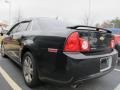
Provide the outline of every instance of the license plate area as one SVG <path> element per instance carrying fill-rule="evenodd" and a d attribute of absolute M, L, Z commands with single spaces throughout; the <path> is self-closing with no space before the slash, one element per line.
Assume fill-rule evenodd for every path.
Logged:
<path fill-rule="evenodd" d="M 111 68 L 112 62 L 112 57 L 110 56 L 108 57 L 104 57 L 100 59 L 100 71 L 102 72 L 107 70 Z"/>

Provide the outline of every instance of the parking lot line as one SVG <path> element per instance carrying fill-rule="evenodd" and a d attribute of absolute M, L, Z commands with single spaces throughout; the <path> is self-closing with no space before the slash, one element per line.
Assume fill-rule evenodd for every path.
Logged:
<path fill-rule="evenodd" d="M 16 84 L 14 80 L 6 73 L 8 72 L 4 72 L 6 71 L 0 66 L 0 72 L 4 78 L 6 80 L 13 90 L 22 90 L 22 88 Z"/>
<path fill-rule="evenodd" d="M 115 90 L 120 90 L 120 84 L 114 89 Z"/>
<path fill-rule="evenodd" d="M 120 84 L 114 89 L 115 90 L 120 90 Z M 115 71 L 119 71 L 120 73 L 120 69 L 114 69 Z"/>
<path fill-rule="evenodd" d="M 120 69 L 114 69 L 115 71 L 119 71 L 120 73 Z"/>

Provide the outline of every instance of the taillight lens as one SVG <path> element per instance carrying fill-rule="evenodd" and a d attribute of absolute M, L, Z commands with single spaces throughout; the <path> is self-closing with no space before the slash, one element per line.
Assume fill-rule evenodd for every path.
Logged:
<path fill-rule="evenodd" d="M 69 52 L 80 51 L 79 42 L 79 36 L 77 32 L 75 32 L 71 34 L 68 38 L 65 45 L 64 50 L 65 51 Z"/>
<path fill-rule="evenodd" d="M 84 39 L 80 38 L 79 37 L 80 43 L 80 51 L 83 52 L 91 50 L 90 49 L 90 45 L 88 41 Z"/>
<path fill-rule="evenodd" d="M 112 39 L 110 43 L 110 48 L 114 48 L 115 46 L 115 41 Z"/>
<path fill-rule="evenodd" d="M 64 51 L 67 52 L 82 52 L 89 51 L 90 50 L 90 46 L 88 41 L 82 38 L 80 38 L 78 32 L 73 32 L 68 38 L 65 44 Z"/>

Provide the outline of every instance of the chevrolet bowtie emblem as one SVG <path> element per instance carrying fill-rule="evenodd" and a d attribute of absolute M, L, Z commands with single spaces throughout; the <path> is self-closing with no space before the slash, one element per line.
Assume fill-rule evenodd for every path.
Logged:
<path fill-rule="evenodd" d="M 106 39 L 102 36 L 100 38 L 100 40 L 104 41 L 102 40 Z"/>

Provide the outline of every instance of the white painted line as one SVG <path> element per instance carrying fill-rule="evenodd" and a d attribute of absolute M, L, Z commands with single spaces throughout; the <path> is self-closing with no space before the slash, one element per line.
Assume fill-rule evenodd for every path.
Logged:
<path fill-rule="evenodd" d="M 120 84 L 114 89 L 115 90 L 120 90 Z"/>
<path fill-rule="evenodd" d="M 115 90 L 120 90 L 120 84 L 114 89 Z M 120 73 L 120 69 L 114 69 L 115 71 L 119 71 Z"/>
<path fill-rule="evenodd" d="M 6 71 L 0 66 L 0 72 L 4 78 L 6 80 L 13 90 L 22 90 L 22 88 L 16 84 L 14 80 L 6 73 L 8 72 L 4 72 Z"/>
<path fill-rule="evenodd" d="M 120 73 L 120 69 L 114 69 L 115 71 L 119 71 Z"/>

